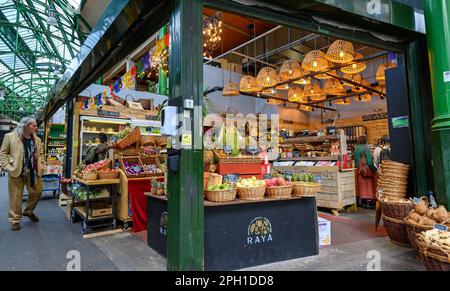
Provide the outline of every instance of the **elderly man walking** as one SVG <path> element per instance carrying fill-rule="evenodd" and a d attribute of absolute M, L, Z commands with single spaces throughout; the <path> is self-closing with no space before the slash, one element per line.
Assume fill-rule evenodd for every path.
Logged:
<path fill-rule="evenodd" d="M 42 155 L 43 153 L 41 141 L 35 134 L 37 130 L 37 124 L 35 120 L 26 116 L 20 122 L 15 131 L 5 135 L 0 151 L 0 162 L 2 166 L 8 173 L 9 207 L 9 221 L 11 224 L 11 230 L 15 231 L 20 230 L 20 226 L 22 215 L 22 199 L 25 185 L 27 188 L 29 195 L 23 215 L 28 217 L 31 221 L 36 222 L 40 220 L 33 212 L 40 198 L 42 191 L 42 181 L 41 177 L 44 171 L 44 166 L 42 162 Z"/>

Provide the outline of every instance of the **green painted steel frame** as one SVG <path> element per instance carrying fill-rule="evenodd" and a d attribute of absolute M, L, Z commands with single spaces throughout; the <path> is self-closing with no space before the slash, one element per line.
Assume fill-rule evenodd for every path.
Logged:
<path fill-rule="evenodd" d="M 203 186 L 203 146 L 192 149 L 182 149 L 180 156 L 180 172 L 169 171 L 168 178 L 168 220 L 170 221 L 168 229 L 168 270 L 204 270 L 204 231 Z M 194 105 L 202 109 L 203 99 L 203 91 L 202 22 L 203 0 L 172 0 L 172 13 L 169 30 L 171 42 L 169 58 L 170 62 L 169 80 L 170 100 L 180 96 L 184 99 L 194 99 Z M 202 126 L 195 128 L 193 119 L 191 124 L 193 145 L 202 145 L 203 139 Z"/>

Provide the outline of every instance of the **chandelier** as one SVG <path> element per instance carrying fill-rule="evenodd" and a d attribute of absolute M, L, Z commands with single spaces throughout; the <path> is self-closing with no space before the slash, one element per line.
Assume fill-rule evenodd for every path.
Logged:
<path fill-rule="evenodd" d="M 213 52 L 217 50 L 221 43 L 222 39 L 221 34 L 222 36 L 222 20 L 223 16 L 222 12 L 218 11 L 214 16 L 206 17 L 204 18 L 203 27 L 203 56 L 211 59 Z"/>

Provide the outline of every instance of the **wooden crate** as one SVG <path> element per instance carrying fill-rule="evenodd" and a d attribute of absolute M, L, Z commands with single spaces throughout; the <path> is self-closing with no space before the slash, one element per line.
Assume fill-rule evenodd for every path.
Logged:
<path fill-rule="evenodd" d="M 105 202 L 98 202 L 90 204 L 90 208 L 88 210 L 89 216 L 94 218 L 96 217 L 107 216 L 112 215 L 112 206 L 109 204 Z"/>
<path fill-rule="evenodd" d="M 309 166 L 301 167 L 291 166 L 289 167 L 274 167 L 274 170 L 281 172 L 290 171 L 294 173 L 310 173 L 316 176 L 320 176 L 321 180 L 322 180 L 321 189 L 317 194 L 316 198 L 317 206 L 320 207 L 332 209 L 333 213 L 336 214 L 347 206 L 356 204 L 356 184 L 354 171 L 339 171 L 339 167 L 327 166 L 319 167 L 314 166 L 308 167 Z"/>
<path fill-rule="evenodd" d="M 123 157 L 119 157 L 120 167 L 126 175 L 126 169 L 124 165 L 124 162 L 137 163 L 142 169 L 143 167 L 142 162 L 139 156 L 121 156 Z M 140 174 L 138 175 L 127 175 L 128 178 L 133 178 L 146 177 L 146 175 L 144 174 Z"/>

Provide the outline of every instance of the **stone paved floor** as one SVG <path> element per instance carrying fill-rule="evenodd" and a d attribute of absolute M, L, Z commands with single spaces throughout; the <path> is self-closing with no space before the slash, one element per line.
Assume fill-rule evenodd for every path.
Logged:
<path fill-rule="evenodd" d="M 0 177 L 0 271 L 5 270 L 65 270 L 69 261 L 66 257 L 69 250 L 76 250 L 80 252 L 81 260 L 81 270 L 143 270 L 153 271 L 160 270 L 166 270 L 166 260 L 147 246 L 145 242 L 137 236 L 124 232 L 113 235 L 88 239 L 84 239 L 80 232 L 80 225 L 71 223 L 66 219 L 64 210 L 58 207 L 56 199 L 46 199 L 39 202 L 36 213 L 42 221 L 33 224 L 25 217 L 22 223 L 22 229 L 17 232 L 10 232 L 7 217 L 8 202 L 7 187 L 7 177 Z M 370 259 L 366 257 L 369 251 L 376 250 L 380 254 L 381 270 L 391 271 L 410 270 L 425 270 L 423 266 L 416 258 L 412 250 L 391 244 L 386 236 L 347 243 L 336 246 L 321 248 L 318 256 L 287 261 L 244 269 L 253 271 L 282 270 L 294 271 L 303 270 L 325 271 L 334 270 L 366 270 Z M 353 216 L 355 220 L 368 222 L 372 221 L 373 212 L 361 210 Z M 351 219 L 353 215 L 346 214 L 342 217 Z"/>

